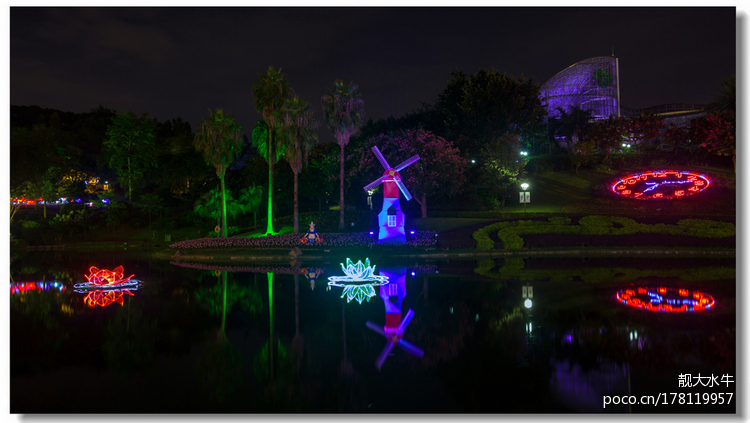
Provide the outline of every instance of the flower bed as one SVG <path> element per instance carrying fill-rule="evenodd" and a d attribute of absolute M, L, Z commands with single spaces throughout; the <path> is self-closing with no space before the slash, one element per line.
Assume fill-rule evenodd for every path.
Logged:
<path fill-rule="evenodd" d="M 182 249 L 209 249 L 232 248 L 286 248 L 301 247 L 299 241 L 303 234 L 284 234 L 264 237 L 254 237 L 202 238 L 182 241 L 171 244 L 169 248 Z M 377 236 L 364 232 L 355 233 L 321 233 L 324 243 L 313 246 L 304 246 L 305 249 L 311 248 L 318 249 L 337 247 L 398 248 L 399 245 L 390 244 L 386 245 L 378 244 Z M 437 244 L 435 231 L 415 231 L 415 234 L 407 233 L 405 246 L 422 248 L 427 247 L 433 247 Z"/>

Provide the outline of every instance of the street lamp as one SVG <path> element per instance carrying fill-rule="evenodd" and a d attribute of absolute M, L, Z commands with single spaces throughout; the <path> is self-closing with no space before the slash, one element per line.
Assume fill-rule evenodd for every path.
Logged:
<path fill-rule="evenodd" d="M 529 183 L 522 183 L 521 186 L 523 192 L 520 192 L 520 200 L 524 205 L 524 213 L 526 213 L 526 203 L 530 202 L 530 192 L 526 192 L 527 188 L 529 187 Z"/>

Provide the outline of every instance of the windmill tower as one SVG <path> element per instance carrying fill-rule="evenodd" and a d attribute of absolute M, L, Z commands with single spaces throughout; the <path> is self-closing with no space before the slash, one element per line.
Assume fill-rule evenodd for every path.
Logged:
<path fill-rule="evenodd" d="M 392 243 L 406 243 L 404 224 L 405 216 L 400 207 L 399 194 L 399 189 L 403 194 L 407 201 L 411 200 L 412 196 L 402 181 L 399 172 L 408 166 L 420 159 L 419 155 L 415 155 L 395 167 L 391 167 L 376 146 L 372 146 L 372 150 L 385 170 L 382 176 L 364 187 L 365 192 L 383 183 L 384 187 L 384 199 L 382 211 L 378 214 L 379 232 L 378 238 L 379 242 Z M 395 210 L 395 214 L 389 216 L 389 210 L 392 206 Z"/>

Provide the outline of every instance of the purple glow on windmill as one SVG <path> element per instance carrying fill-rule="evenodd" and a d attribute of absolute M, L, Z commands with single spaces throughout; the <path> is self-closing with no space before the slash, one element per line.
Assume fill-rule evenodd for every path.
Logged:
<path fill-rule="evenodd" d="M 404 331 L 414 315 L 414 311 L 409 309 L 403 319 L 401 317 L 401 308 L 403 299 L 406 295 L 406 287 L 405 283 L 406 275 L 406 268 L 401 267 L 399 268 L 381 269 L 380 274 L 389 278 L 390 284 L 379 286 L 379 295 L 384 302 L 385 308 L 385 325 L 383 326 L 377 324 L 370 321 L 366 321 L 366 326 L 372 330 L 386 337 L 387 343 L 376 361 L 377 368 L 380 369 L 395 344 L 404 350 L 409 353 L 420 358 L 424 357 L 424 352 L 418 347 L 410 343 L 403 339 Z M 391 297 L 396 297 L 395 303 L 391 301 Z"/>
<path fill-rule="evenodd" d="M 384 199 L 382 211 L 378 214 L 379 232 L 378 238 L 379 242 L 392 243 L 406 243 L 404 227 L 405 216 L 400 207 L 399 189 L 408 202 L 413 197 L 401 180 L 400 171 L 420 159 L 419 155 L 415 155 L 395 167 L 391 167 L 376 146 L 372 146 L 372 151 L 378 159 L 385 170 L 382 176 L 364 187 L 365 191 L 371 190 L 382 183 L 384 186 Z M 389 215 L 388 212 L 392 206 L 395 211 L 395 215 Z"/>

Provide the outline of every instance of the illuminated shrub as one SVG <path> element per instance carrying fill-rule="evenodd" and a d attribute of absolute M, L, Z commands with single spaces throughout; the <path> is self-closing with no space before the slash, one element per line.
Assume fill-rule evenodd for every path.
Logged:
<path fill-rule="evenodd" d="M 564 224 L 555 224 L 562 222 L 571 222 L 565 218 L 549 218 L 547 222 L 541 221 L 527 221 L 499 222 L 477 230 L 473 235 L 479 249 L 494 249 L 495 243 L 490 239 L 489 234 L 497 230 L 497 237 L 503 244 L 503 248 L 510 250 L 523 248 L 524 244 L 523 235 L 552 234 L 583 235 L 621 235 L 644 234 L 656 234 L 711 238 L 736 237 L 736 227 L 733 223 L 696 219 L 686 219 L 678 221 L 677 225 L 657 224 L 641 224 L 629 218 L 614 216 L 587 216 L 580 219 L 578 225 Z"/>

